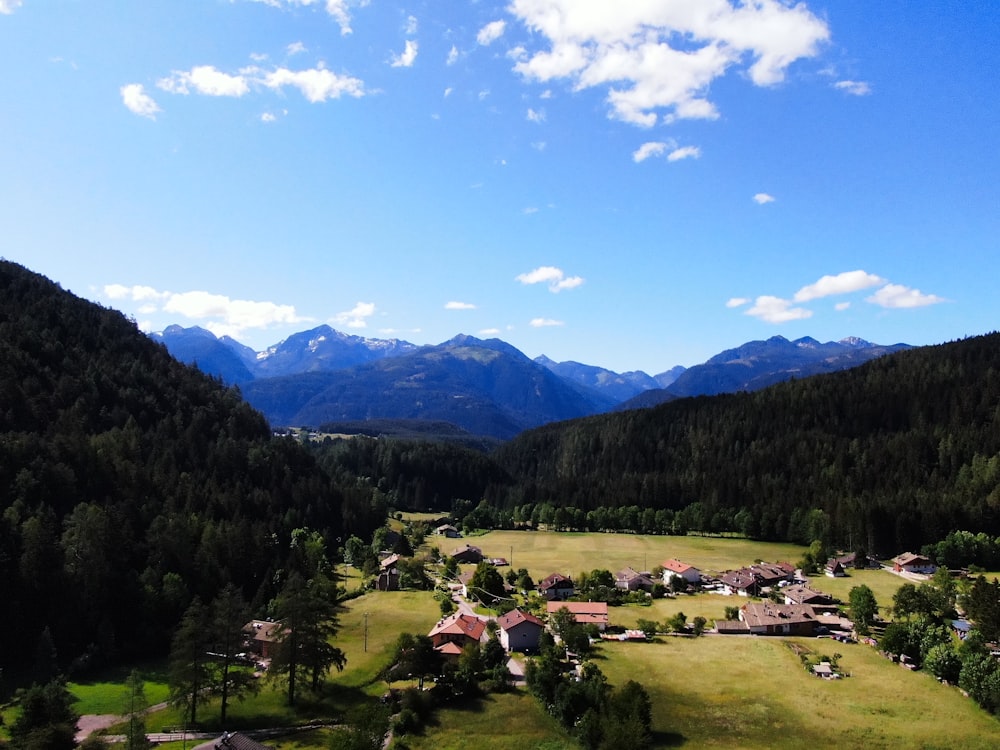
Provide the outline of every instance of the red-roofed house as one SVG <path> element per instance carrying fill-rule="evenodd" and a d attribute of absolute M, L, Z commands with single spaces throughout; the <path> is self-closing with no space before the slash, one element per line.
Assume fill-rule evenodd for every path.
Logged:
<path fill-rule="evenodd" d="M 243 627 L 242 631 L 248 642 L 248 647 L 251 652 L 259 655 L 266 660 L 273 657 L 275 648 L 286 632 L 291 632 L 279 622 L 256 620 L 252 620 Z"/>
<path fill-rule="evenodd" d="M 541 596 L 548 600 L 563 600 L 571 597 L 574 593 L 574 584 L 570 578 L 558 573 L 554 573 L 549 576 L 538 583 L 537 588 Z"/>
<path fill-rule="evenodd" d="M 699 584 L 701 575 L 700 570 L 688 564 L 675 559 L 671 559 L 663 562 L 662 566 L 664 570 L 663 577 L 664 583 L 669 585 L 671 578 L 677 576 L 692 584 Z"/>
<path fill-rule="evenodd" d="M 459 612 L 438 621 L 429 634 L 435 648 L 443 653 L 448 653 L 443 647 L 450 644 L 456 647 L 458 652 L 469 643 L 477 643 L 483 640 L 486 629 L 485 621 L 473 615 L 464 614 Z M 454 651 L 454 647 L 449 650 Z"/>
<path fill-rule="evenodd" d="M 497 621 L 500 629 L 500 642 L 507 651 L 533 651 L 538 649 L 540 636 L 545 626 L 541 620 L 532 614 L 523 612 L 517 608 L 499 617 Z"/>
<path fill-rule="evenodd" d="M 586 602 L 548 601 L 547 606 L 547 612 L 550 619 L 555 612 L 564 607 L 568 609 L 574 616 L 576 623 L 584 625 L 595 624 L 602 633 L 608 625 L 608 604 L 604 602 Z"/>
<path fill-rule="evenodd" d="M 937 568 L 927 557 L 920 555 L 907 552 L 896 557 L 892 560 L 895 572 L 902 572 L 915 573 L 929 575 L 934 573 Z"/>

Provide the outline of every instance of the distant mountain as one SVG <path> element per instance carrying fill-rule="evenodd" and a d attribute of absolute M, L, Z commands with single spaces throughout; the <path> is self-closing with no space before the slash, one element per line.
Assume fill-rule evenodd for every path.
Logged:
<path fill-rule="evenodd" d="M 342 333 L 325 324 L 313 329 L 294 334 L 283 341 L 257 354 L 256 366 L 252 368 L 257 378 L 273 377 L 310 372 L 340 370 L 387 357 L 399 356 L 417 349 L 414 344 L 396 339 L 371 339 Z"/>
<path fill-rule="evenodd" d="M 504 438 L 544 422 L 610 411 L 649 407 L 681 397 L 756 390 L 786 380 L 846 369 L 889 353 L 909 348 L 907 344 L 879 345 L 854 337 L 822 344 L 809 336 L 792 341 L 780 336 L 742 344 L 689 369 L 678 366 L 652 377 L 641 371 L 621 373 L 573 361 L 556 362 L 542 355 L 533 361 L 505 341 L 460 335 L 438 346 L 421 347 L 396 339 L 370 339 L 338 332 L 327 324 L 295 334 L 259 353 L 230 338 L 217 339 L 208 330 L 173 326 L 152 337 L 162 342 L 174 356 L 230 383 L 240 385 L 248 400 L 276 426 L 317 426 L 325 422 L 380 419 L 447 420 L 476 435 Z"/>
<path fill-rule="evenodd" d="M 617 409 L 641 408 L 663 403 L 673 398 L 757 390 L 783 381 L 847 369 L 887 354 L 911 348 L 908 344 L 879 345 L 854 337 L 835 342 L 821 343 L 810 336 L 791 341 L 781 336 L 775 336 L 766 340 L 748 342 L 739 347 L 724 351 L 702 364 L 689 368 L 679 375 L 673 383 L 660 391 L 650 391 L 620 405 Z"/>
<path fill-rule="evenodd" d="M 423 347 L 408 354 L 382 359 L 335 372 L 316 372 L 254 381 L 241 388 L 248 401 L 263 412 L 274 425 L 315 426 L 332 422 L 378 419 L 415 419 L 448 421 L 474 434 L 509 439 L 526 428 L 603 411 L 609 406 L 609 400 L 587 396 L 510 345 L 497 339 L 481 340 L 463 334 L 440 345 Z"/>
<path fill-rule="evenodd" d="M 616 403 L 624 401 L 637 395 L 644 391 L 661 387 L 655 379 L 640 371 L 617 373 L 600 367 L 582 364 L 574 361 L 556 362 L 543 355 L 535 358 L 535 362 L 543 366 L 563 378 L 611 398 Z"/>
<path fill-rule="evenodd" d="M 198 327 L 184 328 L 178 325 L 172 325 L 161 332 L 152 334 L 151 338 L 165 345 L 170 353 L 179 361 L 197 366 L 202 372 L 220 377 L 227 383 L 239 385 L 254 379 L 254 375 L 249 367 L 247 362 L 232 345 L 242 346 L 231 339 L 221 340 L 208 330 Z M 242 347 L 250 351 L 248 347 Z"/>
<path fill-rule="evenodd" d="M 652 376 L 660 388 L 664 388 L 668 387 L 674 382 L 686 371 L 685 367 L 678 365 L 662 373 Z"/>

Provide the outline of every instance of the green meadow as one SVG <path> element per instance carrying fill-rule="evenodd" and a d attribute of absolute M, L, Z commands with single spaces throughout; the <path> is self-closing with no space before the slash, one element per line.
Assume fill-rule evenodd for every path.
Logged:
<path fill-rule="evenodd" d="M 910 672 L 886 660 L 870 647 L 827 640 L 723 636 L 706 636 L 701 638 L 667 639 L 657 643 L 602 643 L 598 664 L 613 685 L 633 678 L 643 683 L 652 698 L 654 725 L 659 747 L 680 746 L 687 748 L 887 748 L 941 748 L 986 749 L 1000 746 L 1000 724 L 954 688 L 941 685 L 928 674 Z M 821 655 L 841 652 L 840 667 L 851 676 L 829 682 L 813 676 L 804 669 L 789 643 Z"/>
<path fill-rule="evenodd" d="M 760 542 L 734 537 L 702 536 L 656 536 L 650 535 L 529 531 L 492 531 L 480 536 L 464 539 L 441 539 L 437 546 L 446 553 L 465 542 L 479 546 L 488 557 L 506 557 L 515 569 L 525 567 L 536 581 L 554 572 L 575 576 L 578 572 L 598 569 L 619 570 L 627 566 L 640 570 L 649 570 L 670 558 L 677 558 L 706 572 L 718 572 L 751 564 L 754 560 L 795 562 L 803 556 L 805 548 L 793 544 Z M 435 544 L 438 538 L 428 537 L 428 543 Z"/>

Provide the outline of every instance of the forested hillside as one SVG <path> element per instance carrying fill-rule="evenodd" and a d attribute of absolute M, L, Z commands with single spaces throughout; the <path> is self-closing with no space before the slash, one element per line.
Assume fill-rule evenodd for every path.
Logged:
<path fill-rule="evenodd" d="M 120 314 L 79 299 L 51 282 L 12 263 L 0 262 L 0 596 L 5 614 L 5 637 L 0 640 L 0 666 L 8 676 L 30 668 L 39 659 L 50 660 L 53 646 L 59 667 L 136 651 L 163 652 L 182 613 L 196 595 L 208 602 L 225 583 L 232 582 L 258 607 L 273 596 L 273 573 L 285 563 L 292 529 L 308 527 L 332 540 L 348 531 L 366 535 L 384 519 L 384 508 L 371 508 L 367 490 L 345 498 L 308 452 L 293 440 L 272 438 L 266 421 L 240 399 L 239 393 L 176 361 Z"/>
<path fill-rule="evenodd" d="M 1000 533 L 1000 333 L 900 352 L 844 372 L 780 384 L 759 392 L 683 399 L 656 407 L 576 420 L 529 431 L 498 449 L 494 459 L 516 479 L 509 490 L 495 489 L 489 503 L 514 518 L 528 519 L 538 505 L 575 510 L 560 514 L 565 524 L 602 527 L 603 507 L 664 510 L 677 530 L 737 530 L 755 537 L 808 542 L 815 538 L 887 554 L 941 539 L 953 528 Z"/>

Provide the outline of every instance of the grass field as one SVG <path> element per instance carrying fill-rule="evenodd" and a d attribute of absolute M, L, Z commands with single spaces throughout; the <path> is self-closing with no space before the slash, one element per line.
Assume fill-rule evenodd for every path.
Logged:
<path fill-rule="evenodd" d="M 757 542 L 739 538 L 686 536 L 659 536 L 624 534 L 505 531 L 493 531 L 470 540 L 489 557 L 506 557 L 515 569 L 525 567 L 536 582 L 556 571 L 574 577 L 580 572 L 601 568 L 614 572 L 628 566 L 641 570 L 650 570 L 672 556 L 707 572 L 715 572 L 742 567 L 758 559 L 773 561 L 785 560 L 794 563 L 804 555 L 805 548 L 792 544 Z M 439 547 L 444 553 L 459 545 L 461 541 L 443 540 Z"/>
<path fill-rule="evenodd" d="M 471 747 L 486 748 L 490 750 L 575 750 L 579 747 L 554 720 L 543 711 L 537 701 L 522 689 L 509 694 L 490 695 L 461 708 L 438 711 L 434 722 L 424 733 L 401 738 L 403 745 L 411 750 L 467 750 Z"/>
<path fill-rule="evenodd" d="M 68 683 L 68 688 L 77 700 L 73 707 L 79 714 L 122 714 L 126 701 L 126 694 L 124 683 L 132 669 L 123 667 L 104 672 L 98 679 Z M 167 700 L 168 691 L 164 662 L 135 666 L 144 682 L 144 692 L 147 703 L 153 705 Z"/>
<path fill-rule="evenodd" d="M 828 655 L 841 651 L 841 667 L 852 675 L 840 681 L 823 681 L 807 673 L 784 639 L 731 636 L 708 636 L 698 639 L 666 639 L 661 643 L 603 643 L 598 664 L 614 685 L 633 678 L 643 683 L 654 703 L 654 726 L 660 747 L 682 745 L 686 748 L 848 748 L 962 748 L 968 750 L 1000 747 L 1000 724 L 953 688 L 940 685 L 930 675 L 909 672 L 880 657 L 871 647 L 811 639 L 792 639 L 801 646 Z"/>

